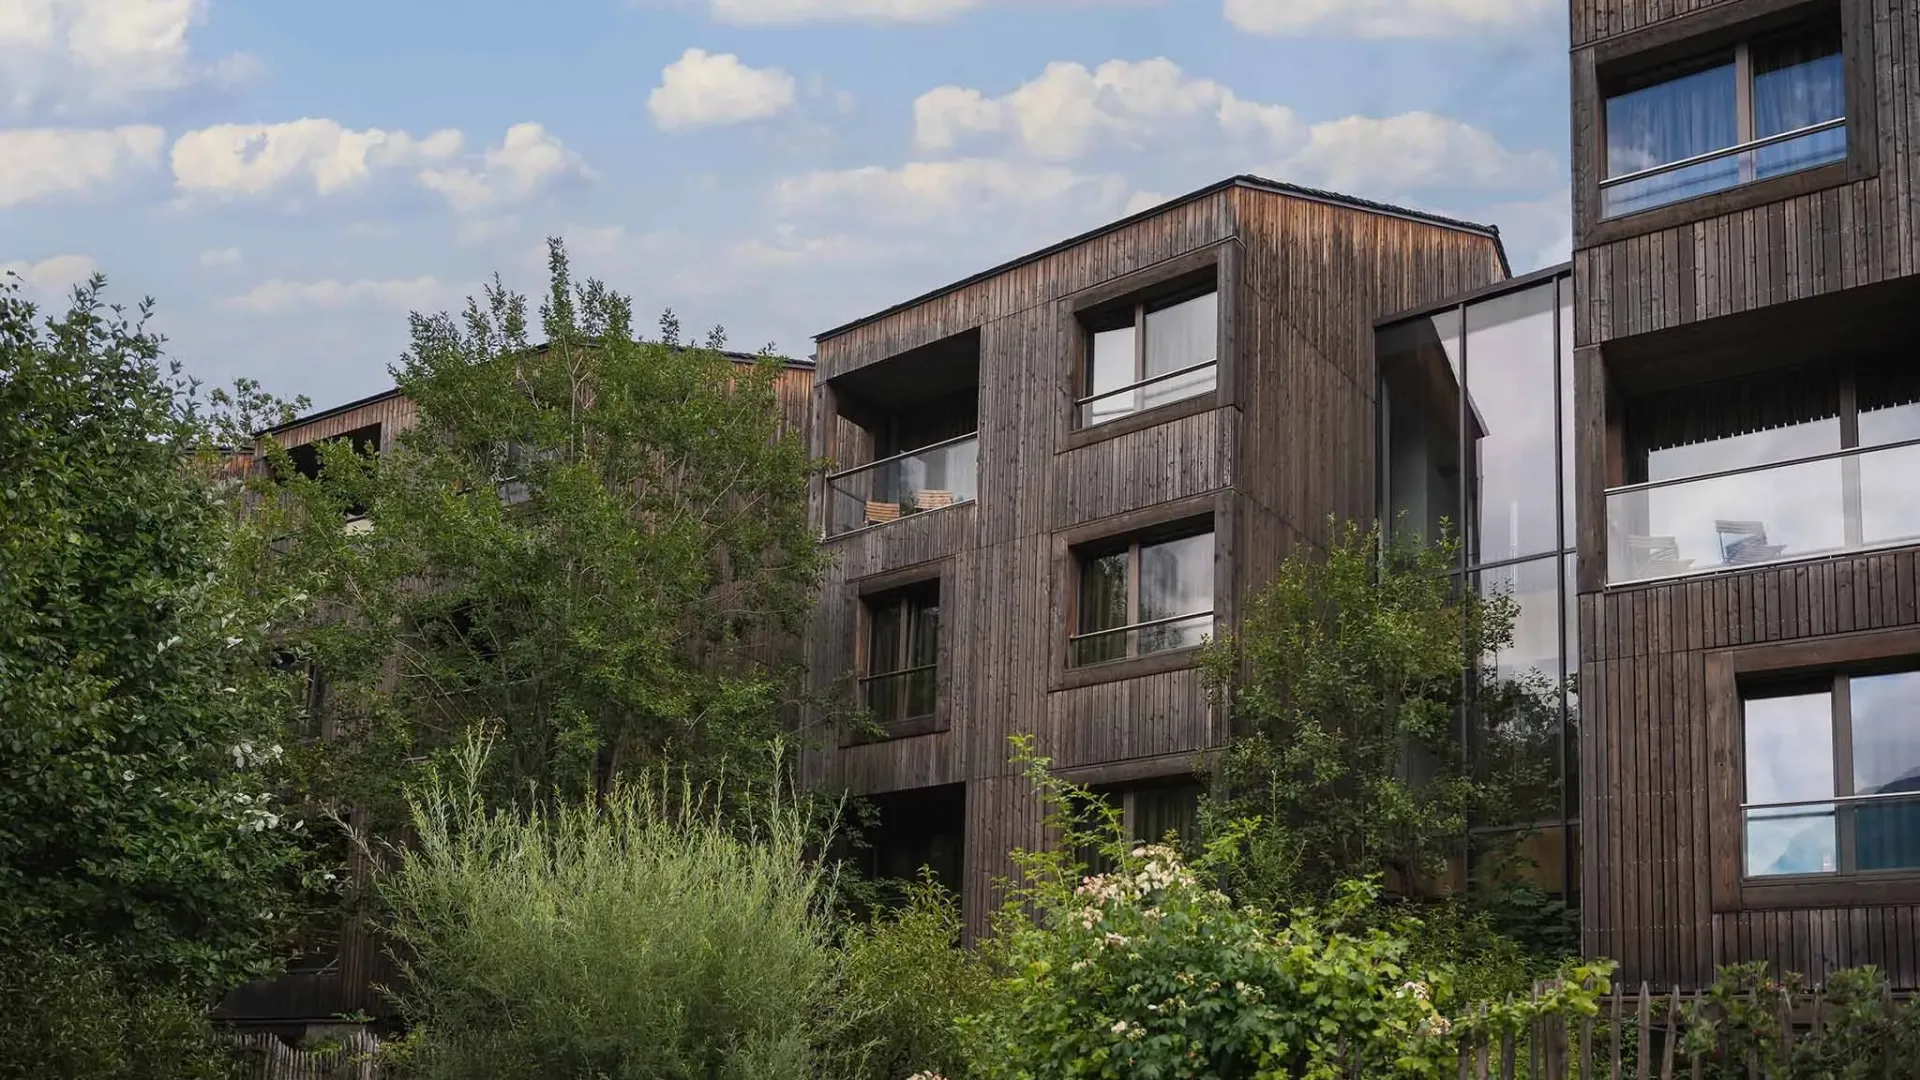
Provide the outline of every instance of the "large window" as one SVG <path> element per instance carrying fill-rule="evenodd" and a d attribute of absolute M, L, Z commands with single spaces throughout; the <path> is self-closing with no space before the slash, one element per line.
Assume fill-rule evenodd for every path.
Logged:
<path fill-rule="evenodd" d="M 887 725 L 934 716 L 938 700 L 938 671 L 940 608 L 939 581 L 932 581 L 874 596 L 867 600 L 867 637 L 862 680 L 863 702 L 877 723 Z"/>
<path fill-rule="evenodd" d="M 1077 553 L 1079 576 L 1074 633 L 1070 637 L 1070 666 L 1081 666 L 1199 646 L 1213 630 L 1214 580 L 1214 538 L 1210 523 L 1107 544 L 1089 546 Z"/>
<path fill-rule="evenodd" d="M 1603 215 L 1624 215 L 1767 178 L 1843 160 L 1847 152 L 1845 83 L 1838 21 L 1829 19 L 1784 32 L 1755 38 L 1689 62 L 1646 73 L 1621 84 L 1605 101 L 1606 178 L 1602 183 Z"/>
<path fill-rule="evenodd" d="M 1513 634 L 1479 659 L 1455 720 L 1473 772 L 1509 793 L 1508 804 L 1470 824 L 1475 859 L 1513 856 L 1535 864 L 1526 875 L 1573 902 L 1577 880 L 1577 612 L 1573 585 L 1571 277 L 1564 270 L 1380 328 L 1378 339 L 1381 518 L 1395 540 L 1427 544 L 1446 533 L 1461 542 L 1455 572 L 1464 589 L 1513 602 Z"/>
<path fill-rule="evenodd" d="M 1089 342 L 1083 368 L 1082 395 L 1076 403 L 1078 424 L 1091 426 L 1212 391 L 1216 384 L 1219 315 L 1217 290 L 1211 283 L 1150 301 L 1137 302 L 1091 316 L 1087 326 Z"/>
<path fill-rule="evenodd" d="M 1861 674 L 1840 673 L 1748 693 L 1744 702 L 1744 791 L 1742 800 L 1744 873 L 1747 878 L 1838 876 L 1920 869 L 1920 670 Z"/>
<path fill-rule="evenodd" d="M 1629 399 L 1624 410 L 1624 484 L 1606 494 L 1609 581 L 1617 584 L 1920 541 L 1920 490 L 1911 481 L 1920 466 L 1920 377 L 1901 355 L 1763 373 Z"/>
<path fill-rule="evenodd" d="M 1111 807 L 1118 815 L 1126 837 L 1130 843 L 1162 843 L 1171 838 L 1184 847 L 1196 844 L 1199 838 L 1199 802 L 1203 786 L 1189 776 L 1148 781 L 1136 784 L 1103 786 L 1092 789 L 1091 794 Z M 1104 873 L 1114 867 L 1099 849 L 1089 848 L 1076 852 L 1082 864 L 1091 873 Z M 1090 815 L 1084 812 L 1081 816 L 1084 822 Z"/>

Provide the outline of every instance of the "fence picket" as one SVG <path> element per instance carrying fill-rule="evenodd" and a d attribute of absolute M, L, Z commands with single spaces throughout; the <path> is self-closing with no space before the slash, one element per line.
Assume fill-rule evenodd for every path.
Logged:
<path fill-rule="evenodd" d="M 1666 1025 L 1666 1036 L 1663 1044 L 1660 1080 L 1674 1080 L 1674 1064 L 1676 1044 L 1679 1038 L 1679 1026 L 1681 1010 L 1681 999 L 1679 990 L 1676 986 L 1667 1010 Z"/>
<path fill-rule="evenodd" d="M 1612 1063 L 1610 1080 L 1622 1080 L 1622 1045 L 1623 1041 L 1622 1020 L 1623 1007 L 1620 986 L 1616 983 L 1613 988 L 1610 1022 Z"/>

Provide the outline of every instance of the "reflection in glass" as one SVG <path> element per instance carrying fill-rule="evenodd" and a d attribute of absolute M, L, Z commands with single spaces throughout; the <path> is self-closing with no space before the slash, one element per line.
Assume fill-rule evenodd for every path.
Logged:
<path fill-rule="evenodd" d="M 1439 539 L 1447 522 L 1457 535 L 1461 510 L 1460 457 L 1459 311 L 1455 309 L 1433 317 L 1414 319 L 1382 331 L 1379 336 L 1382 419 L 1386 444 L 1383 456 L 1383 520 L 1396 542 L 1423 543 Z"/>
<path fill-rule="evenodd" d="M 1554 284 L 1550 282 L 1468 306 L 1466 316 L 1469 426 L 1477 437 L 1469 448 L 1474 497 L 1468 501 L 1472 522 L 1467 532 L 1470 562 L 1491 562 L 1555 550 L 1560 546 L 1555 482 L 1560 470 L 1556 455 L 1554 402 L 1558 400 L 1554 375 Z"/>
<path fill-rule="evenodd" d="M 1862 447 L 1920 439 L 1920 369 L 1903 360 L 1862 366 L 1858 376 L 1859 436 Z"/>
<path fill-rule="evenodd" d="M 1834 795 L 1832 692 L 1821 692 L 1749 699 L 1744 706 L 1745 803 L 1749 804 L 1790 803 L 1829 798 Z M 1762 805 L 1745 812 L 1745 864 L 1748 877 L 1834 872 L 1837 868 L 1837 836 L 1835 807 L 1829 803 L 1809 806 L 1769 807 Z"/>
<path fill-rule="evenodd" d="M 937 698 L 937 668 L 940 611 L 937 584 L 889 595 L 869 603 L 868 674 L 862 680 L 866 706 L 879 724 L 934 715 Z"/>
<path fill-rule="evenodd" d="M 1835 30 L 1816 35 L 1801 34 L 1757 45 L 1752 49 L 1754 139 L 1762 139 L 1845 117 L 1845 86 L 1839 33 Z M 1813 133 L 1753 151 L 1753 178 L 1764 178 L 1841 160 L 1846 156 L 1846 133 L 1843 126 Z"/>
<path fill-rule="evenodd" d="M 1513 605 L 1512 640 L 1500 643 L 1481 660 L 1474 700 L 1476 756 L 1482 777 L 1498 780 L 1499 789 L 1513 792 L 1514 805 L 1505 809 L 1507 822 L 1530 823 L 1560 818 L 1562 814 L 1561 781 L 1562 756 L 1561 693 L 1563 670 L 1560 652 L 1561 618 L 1559 589 L 1564 575 L 1560 555 L 1543 559 L 1477 572 L 1477 589 L 1484 598 L 1504 598 Z"/>
<path fill-rule="evenodd" d="M 1847 455 L 1656 487 L 1617 491 L 1607 494 L 1609 582 L 1641 580 L 1853 550 L 1920 539 L 1920 486 L 1912 482 L 1920 467 L 1920 445 L 1861 450 Z"/>
<path fill-rule="evenodd" d="M 1715 66 L 1608 98 L 1605 107 L 1607 176 L 1618 177 L 1739 144 L 1740 140 L 1737 106 L 1737 72 L 1731 56 Z M 1626 214 L 1722 189 L 1740 182 L 1738 161 L 1729 156 L 1603 189 L 1606 215 Z"/>
<path fill-rule="evenodd" d="M 1920 671 L 1854 678 L 1849 679 L 1854 767 L 1854 795 L 1911 793 L 1920 797 Z M 1856 865 L 1862 871 L 1920 867 L 1920 798 L 1858 804 L 1854 809 Z"/>
<path fill-rule="evenodd" d="M 885 524 L 913 514 L 969 502 L 977 498 L 977 437 L 968 437 L 904 454 L 828 477 L 828 537 L 873 525 Z"/>
<path fill-rule="evenodd" d="M 1134 383 L 1136 357 L 1135 326 L 1129 325 L 1099 332 L 1093 335 L 1091 370 L 1086 396 L 1105 395 Z M 1092 424 L 1129 414 L 1138 407 L 1133 395 L 1114 394 L 1106 397 L 1099 397 L 1083 406 L 1083 423 Z"/>
<path fill-rule="evenodd" d="M 1575 419 L 1576 371 L 1574 357 L 1574 335 L 1571 279 L 1562 279 L 1559 291 L 1559 361 L 1560 381 L 1559 394 L 1561 418 L 1560 476 L 1564 539 L 1569 545 L 1576 534 L 1576 486 L 1573 447 L 1576 430 Z"/>
<path fill-rule="evenodd" d="M 1146 341 L 1142 378 L 1149 378 L 1216 362 L 1218 320 L 1217 293 L 1210 293 L 1163 308 L 1148 310 L 1145 317 Z M 1141 408 L 1151 408 L 1213 390 L 1217 371 L 1209 367 L 1141 387 Z"/>
<path fill-rule="evenodd" d="M 1070 663 L 1081 665 L 1200 646 L 1213 630 L 1214 578 L 1212 532 L 1166 540 L 1134 545 L 1125 550 L 1082 560 L 1077 631 L 1071 643 Z"/>

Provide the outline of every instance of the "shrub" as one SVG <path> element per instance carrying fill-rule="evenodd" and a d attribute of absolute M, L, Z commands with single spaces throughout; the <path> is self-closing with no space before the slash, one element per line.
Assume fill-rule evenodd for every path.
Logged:
<path fill-rule="evenodd" d="M 450 780 L 435 771 L 409 801 L 416 838 L 379 884 L 406 961 L 400 1003 L 414 1030 L 392 1056 L 399 1074 L 425 1078 L 724 1080 L 807 1075 L 826 1024 L 821 1010 L 834 959 L 822 910 L 831 883 L 808 853 L 805 817 L 789 802 L 769 796 L 745 823 L 721 818 L 706 792 L 657 784 L 616 785 L 599 805 L 568 803 L 519 813 L 490 811 L 480 794 L 486 748 L 470 743 Z"/>
<path fill-rule="evenodd" d="M 961 922 L 956 900 L 929 877 L 907 887 L 905 905 L 848 928 L 844 936 L 840 978 L 835 991 L 839 1021 L 821 1062 L 821 1075 L 836 1080 L 897 1080 L 919 1069 L 930 1069 L 952 1080 L 961 1074 L 961 1055 L 956 1019 L 983 1006 L 990 974 L 978 954 L 960 948 Z"/>
<path fill-rule="evenodd" d="M 31 946 L 15 942 L 0 954 L 0 1077 L 58 1077 L 62 1080 L 213 1080 L 229 1075 L 232 1059 L 210 1025 L 205 1010 L 183 991 L 134 985 L 109 966 L 94 949 L 83 945 Z"/>

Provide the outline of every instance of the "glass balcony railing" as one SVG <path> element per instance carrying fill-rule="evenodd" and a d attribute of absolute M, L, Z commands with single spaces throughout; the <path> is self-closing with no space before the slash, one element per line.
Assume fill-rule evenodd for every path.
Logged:
<path fill-rule="evenodd" d="M 865 703 L 877 723 L 884 725 L 932 716 L 935 712 L 938 695 L 936 665 L 926 665 L 893 672 L 862 677 L 860 681 Z"/>
<path fill-rule="evenodd" d="M 1608 534 L 1608 581 L 1613 584 L 1679 576 L 1920 541 L 1920 439 L 1897 444 L 1846 451 L 1784 463 L 1614 489 L 1606 495 Z"/>
<path fill-rule="evenodd" d="M 1620 216 L 1727 189 L 1744 184 L 1844 160 L 1847 153 L 1845 119 L 1839 118 L 1606 179 L 1600 183 L 1604 217 Z"/>
<path fill-rule="evenodd" d="M 1213 612 L 1208 611 L 1153 620 L 1146 622 L 1071 635 L 1069 666 L 1078 667 L 1173 650 L 1195 648 L 1205 643 L 1215 627 Z"/>
<path fill-rule="evenodd" d="M 830 475 L 827 479 L 826 535 L 830 537 L 877 525 L 886 524 L 914 514 L 974 501 L 977 497 L 977 434 L 971 434 Z"/>

